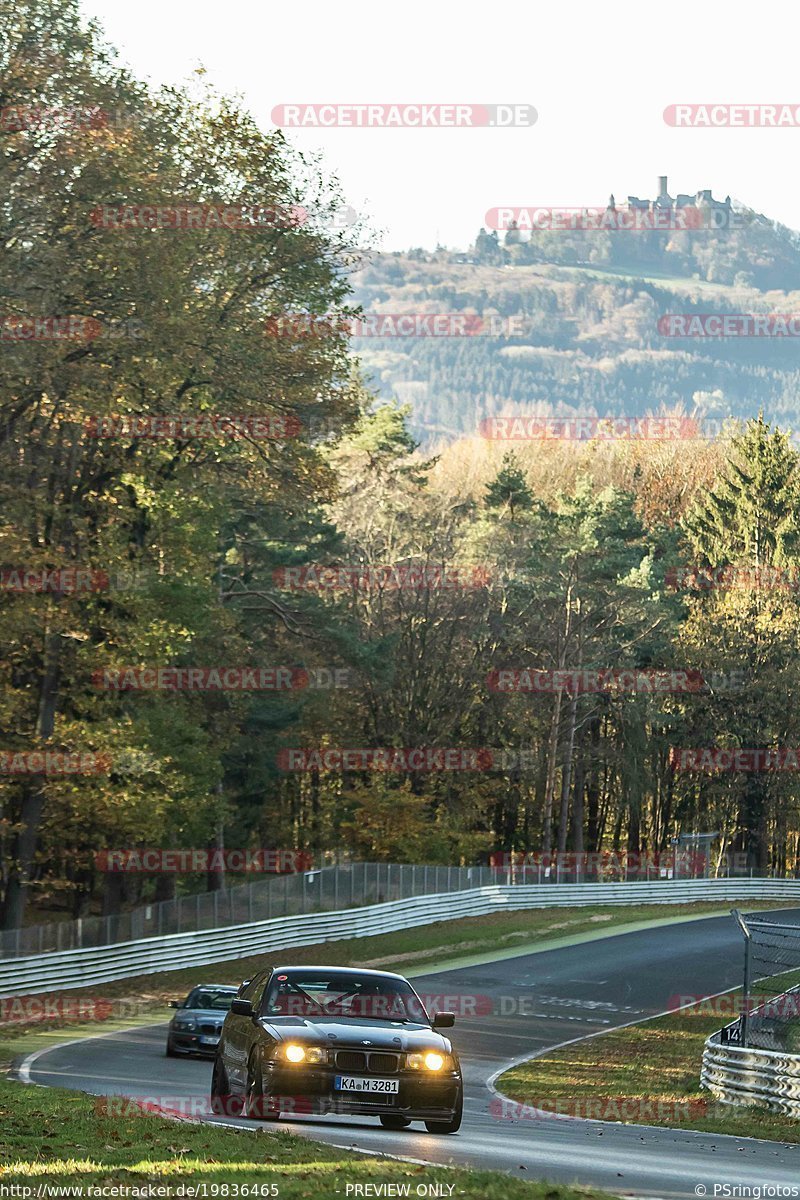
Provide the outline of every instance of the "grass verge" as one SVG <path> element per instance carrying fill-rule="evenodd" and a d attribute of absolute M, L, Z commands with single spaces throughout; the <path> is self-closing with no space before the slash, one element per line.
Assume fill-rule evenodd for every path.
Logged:
<path fill-rule="evenodd" d="M 238 1184 L 239 1196 L 278 1196 L 283 1200 L 344 1196 L 357 1194 L 351 1187 L 360 1183 L 408 1185 L 411 1197 L 423 1183 L 428 1195 L 472 1197 L 476 1200 L 600 1200 L 608 1195 L 593 1189 L 519 1180 L 501 1173 L 425 1166 L 358 1155 L 291 1134 L 266 1132 L 259 1128 L 237 1130 L 167 1120 L 154 1116 L 110 1117 L 96 1111 L 96 1098 L 65 1090 L 27 1087 L 0 1079 L 0 1183 L 32 1188 L 29 1196 L 36 1196 L 38 1185 L 83 1186 L 82 1196 L 92 1197 L 87 1188 L 127 1187 L 126 1197 L 187 1197 L 187 1186 L 207 1185 L 206 1197 L 226 1195 L 213 1185 Z M 404 1194 L 387 1189 L 384 1194 Z"/>
<path fill-rule="evenodd" d="M 514 1067 L 496 1080 L 496 1088 L 505 1097 L 538 1110 L 629 1123 L 664 1126 L 795 1143 L 800 1142 L 800 1121 L 760 1108 L 723 1106 L 698 1085 L 704 1040 L 733 1018 L 709 1011 L 708 1000 L 686 1010 L 576 1042 Z M 493 1102 L 497 1116 L 506 1119 L 537 1120 L 500 1101 Z M 733 1012 L 738 1011 L 740 993 L 727 995 Z"/>

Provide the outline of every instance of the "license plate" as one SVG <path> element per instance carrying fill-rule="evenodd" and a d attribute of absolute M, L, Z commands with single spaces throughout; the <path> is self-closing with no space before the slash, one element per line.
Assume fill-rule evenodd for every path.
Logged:
<path fill-rule="evenodd" d="M 334 1089 L 339 1091 L 365 1093 L 395 1094 L 399 1092 L 399 1080 L 387 1078 L 371 1078 L 336 1075 L 334 1079 Z"/>
<path fill-rule="evenodd" d="M 219 1036 L 201 1036 L 200 1041 L 203 1044 L 213 1045 L 217 1045 L 219 1041 Z"/>

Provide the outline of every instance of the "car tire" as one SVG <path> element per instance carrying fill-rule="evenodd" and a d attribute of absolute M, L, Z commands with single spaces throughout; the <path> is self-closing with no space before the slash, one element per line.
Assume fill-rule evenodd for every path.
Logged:
<path fill-rule="evenodd" d="M 214 1062 L 210 1091 L 210 1109 L 213 1114 L 219 1116 L 237 1116 L 241 1114 L 242 1104 L 239 1098 L 233 1098 L 230 1093 L 230 1088 L 226 1071 L 217 1055 Z"/>
<path fill-rule="evenodd" d="M 174 1048 L 170 1038 L 167 1039 L 167 1040 L 165 1053 L 167 1057 L 178 1057 L 178 1053 Z"/>
<path fill-rule="evenodd" d="M 384 1128 L 392 1130 L 401 1130 L 406 1128 L 411 1125 L 411 1120 L 399 1114 L 386 1114 L 380 1116 L 380 1123 Z"/>
<path fill-rule="evenodd" d="M 435 1120 L 426 1120 L 424 1123 L 428 1132 L 434 1134 L 452 1134 L 458 1131 L 462 1123 L 463 1107 L 463 1087 L 460 1087 L 458 1094 L 456 1106 L 454 1113 L 450 1120 L 441 1121 Z"/>
<path fill-rule="evenodd" d="M 243 1110 L 243 1115 L 250 1119 L 258 1120 L 275 1121 L 279 1120 L 280 1112 L 277 1108 L 273 1111 L 269 1094 L 264 1092 L 263 1079 L 260 1063 L 252 1059 L 248 1068 L 246 1093 Z"/>

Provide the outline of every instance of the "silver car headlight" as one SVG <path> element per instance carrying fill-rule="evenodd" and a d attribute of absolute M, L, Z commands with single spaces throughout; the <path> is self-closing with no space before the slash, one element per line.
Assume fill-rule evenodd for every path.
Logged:
<path fill-rule="evenodd" d="M 192 1018 L 183 1018 L 174 1021 L 174 1029 L 181 1031 L 192 1031 L 196 1029 L 196 1021 Z"/>

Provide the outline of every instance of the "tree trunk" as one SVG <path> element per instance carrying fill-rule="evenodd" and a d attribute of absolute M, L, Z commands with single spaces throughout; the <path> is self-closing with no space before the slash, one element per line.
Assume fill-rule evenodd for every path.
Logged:
<path fill-rule="evenodd" d="M 30 874 L 38 842 L 38 834 L 45 802 L 45 784 L 32 781 L 23 783 L 19 815 L 20 829 L 12 844 L 12 864 L 8 878 L 1 922 L 2 928 L 8 930 L 20 928 L 24 920 L 30 881 Z M 49 621 L 45 631 L 44 662 L 36 727 L 36 742 L 43 747 L 53 735 L 60 677 L 60 635 L 50 632 Z"/>
<path fill-rule="evenodd" d="M 154 899 L 156 903 L 175 899 L 176 893 L 176 876 L 174 872 L 169 872 L 160 874 L 156 878 Z"/>
<path fill-rule="evenodd" d="M 549 855 L 552 850 L 553 811 L 560 721 L 562 693 L 559 688 L 554 701 L 553 712 L 547 755 L 547 773 L 545 789 L 542 848 L 544 854 Z"/>
<path fill-rule="evenodd" d="M 587 806 L 587 845 L 589 853 L 595 853 L 599 850 L 600 830 L 600 742 L 601 720 L 599 714 L 590 720 L 589 727 L 589 753 L 590 757 L 588 785 L 586 790 Z"/>
<path fill-rule="evenodd" d="M 585 765 L 581 745 L 578 751 L 575 763 L 575 772 L 571 834 L 572 849 L 577 855 L 584 854 L 584 800 L 585 778 Z"/>
<path fill-rule="evenodd" d="M 119 872 L 108 872 L 105 876 L 103 895 L 103 903 L 102 916 L 116 916 L 121 912 L 123 893 L 123 875 Z"/>
<path fill-rule="evenodd" d="M 578 697 L 576 692 L 571 698 L 569 710 L 569 729 L 565 751 L 562 775 L 561 803 L 557 852 L 562 855 L 566 850 L 569 816 L 571 782 L 572 778 L 572 763 L 574 750 Z"/>
<path fill-rule="evenodd" d="M 226 873 L 224 867 L 224 824 L 221 811 L 216 823 L 214 841 L 208 848 L 214 860 L 210 865 L 216 869 L 207 870 L 207 891 L 224 891 L 226 884 Z M 222 782 L 218 782 L 216 790 L 221 805 L 223 787 Z"/>

